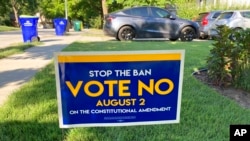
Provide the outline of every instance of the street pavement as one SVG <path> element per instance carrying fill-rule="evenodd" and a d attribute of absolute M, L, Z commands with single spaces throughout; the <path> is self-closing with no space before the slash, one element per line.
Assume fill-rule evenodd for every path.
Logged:
<path fill-rule="evenodd" d="M 42 45 L 28 49 L 22 54 L 16 54 L 0 60 L 0 107 L 4 104 L 8 98 L 8 96 L 19 88 L 24 84 L 30 80 L 40 69 L 44 67 L 51 62 L 53 58 L 54 52 L 60 52 L 64 48 L 73 42 L 79 40 L 83 40 L 83 36 L 81 36 L 82 32 L 78 32 L 70 31 L 68 36 L 56 36 L 54 29 L 38 29 L 38 35 L 41 39 Z M 21 31 L 13 31 L 9 32 L 0 32 L 0 48 L 5 48 L 11 45 L 18 43 L 23 42 Z"/>

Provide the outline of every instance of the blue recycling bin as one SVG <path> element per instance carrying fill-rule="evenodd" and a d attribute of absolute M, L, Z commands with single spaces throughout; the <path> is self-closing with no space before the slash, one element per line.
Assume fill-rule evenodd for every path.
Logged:
<path fill-rule="evenodd" d="M 23 40 L 26 44 L 26 42 L 39 41 L 40 38 L 38 36 L 37 25 L 38 21 L 38 17 L 34 16 L 20 16 L 19 18 L 19 22 L 21 26 L 23 38 Z"/>
<path fill-rule="evenodd" d="M 61 36 L 65 34 L 67 26 L 67 19 L 61 18 L 58 18 L 54 19 L 54 22 L 55 32 L 57 36 Z"/>

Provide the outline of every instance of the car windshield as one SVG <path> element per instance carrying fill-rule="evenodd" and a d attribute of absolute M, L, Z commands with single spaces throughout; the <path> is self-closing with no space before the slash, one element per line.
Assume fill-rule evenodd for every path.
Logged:
<path fill-rule="evenodd" d="M 232 17 L 233 13 L 234 12 L 223 12 L 225 13 L 221 13 L 219 17 L 219 19 L 228 19 Z"/>

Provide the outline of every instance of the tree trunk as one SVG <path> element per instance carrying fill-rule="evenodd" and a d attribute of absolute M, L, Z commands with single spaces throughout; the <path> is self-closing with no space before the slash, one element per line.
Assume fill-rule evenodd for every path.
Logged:
<path fill-rule="evenodd" d="M 14 13 L 15 19 L 14 23 L 15 21 L 14 25 L 15 27 L 19 27 L 19 22 L 18 11 L 13 5 L 12 8 Z"/>
<path fill-rule="evenodd" d="M 102 0 L 102 13 L 101 22 L 101 26 L 103 26 L 104 22 L 105 15 L 108 14 L 108 8 L 106 4 L 106 0 Z"/>
<path fill-rule="evenodd" d="M 102 0 L 102 6 L 103 18 L 107 13 L 108 15 L 108 8 L 106 4 L 106 0 Z"/>
<path fill-rule="evenodd" d="M 14 14 L 15 17 L 14 26 L 19 27 L 19 21 L 18 12 L 21 4 L 18 3 L 17 0 L 12 0 L 10 1 Z"/>

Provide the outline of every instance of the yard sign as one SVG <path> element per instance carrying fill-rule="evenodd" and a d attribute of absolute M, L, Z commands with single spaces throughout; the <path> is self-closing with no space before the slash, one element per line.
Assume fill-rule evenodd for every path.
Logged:
<path fill-rule="evenodd" d="M 152 51 L 125 51 L 81 52 L 61 52 L 55 54 L 55 64 L 58 102 L 58 109 L 60 128 L 83 127 L 108 126 L 122 126 L 179 123 L 180 117 L 181 98 L 184 62 L 184 50 L 157 50 Z"/>

